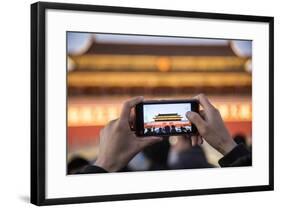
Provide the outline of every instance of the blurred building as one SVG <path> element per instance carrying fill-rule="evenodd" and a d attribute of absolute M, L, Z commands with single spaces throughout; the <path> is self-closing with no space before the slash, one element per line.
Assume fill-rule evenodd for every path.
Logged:
<path fill-rule="evenodd" d="M 180 121 L 182 120 L 182 116 L 181 116 L 176 113 L 171 113 L 169 114 L 159 114 L 157 115 L 153 118 L 155 122 L 162 121 Z"/>
<path fill-rule="evenodd" d="M 109 121 L 118 117 L 122 102 L 133 96 L 143 95 L 146 99 L 167 98 L 189 98 L 199 93 L 205 93 L 219 109 L 229 129 L 232 134 L 242 133 L 251 139 L 252 109 L 251 100 L 252 76 L 248 69 L 251 60 L 251 56 L 239 56 L 232 45 L 231 40 L 226 44 L 211 45 L 161 44 L 150 44 L 128 43 L 99 42 L 92 38 L 92 42 L 82 54 L 68 54 L 68 147 L 69 157 L 79 151 L 87 157 L 95 158 L 95 149 L 98 145 L 99 130 Z M 90 146 L 91 151 L 87 151 Z"/>

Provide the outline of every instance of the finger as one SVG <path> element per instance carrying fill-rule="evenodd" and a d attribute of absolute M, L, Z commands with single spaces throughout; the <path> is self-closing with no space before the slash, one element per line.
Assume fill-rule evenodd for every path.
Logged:
<path fill-rule="evenodd" d="M 129 118 L 129 124 L 131 129 L 134 130 L 135 130 L 135 111 L 133 110 L 131 110 Z"/>
<path fill-rule="evenodd" d="M 184 134 L 186 135 L 181 135 L 177 136 L 177 145 L 180 146 L 181 146 L 181 149 L 184 145 L 185 147 L 187 143 L 189 147 L 190 146 L 192 145 L 191 135 L 189 134 Z"/>
<path fill-rule="evenodd" d="M 200 110 L 199 113 L 201 117 L 205 120 L 206 120 L 206 114 L 204 110 Z"/>
<path fill-rule="evenodd" d="M 198 136 L 197 143 L 198 145 L 202 145 L 203 144 L 203 140 L 202 136 Z"/>
<path fill-rule="evenodd" d="M 139 145 L 140 149 L 144 149 L 145 147 L 149 146 L 158 142 L 161 142 L 163 139 L 163 137 L 156 137 L 152 136 L 150 137 L 140 137 L 139 140 Z"/>
<path fill-rule="evenodd" d="M 142 101 L 143 101 L 143 97 L 141 96 L 137 97 L 136 97 L 126 101 L 123 105 L 121 112 L 120 119 L 124 121 L 124 120 L 128 121 L 129 119 L 131 110 L 134 106 Z"/>
<path fill-rule="evenodd" d="M 198 142 L 197 141 L 198 139 L 196 135 L 192 135 L 194 136 L 191 136 L 191 144 L 192 146 L 196 146 Z"/>
<path fill-rule="evenodd" d="M 191 135 L 189 134 L 185 134 L 180 136 L 184 139 L 191 139 Z"/>
<path fill-rule="evenodd" d="M 188 144 L 192 145 L 192 138 L 191 140 L 192 135 L 190 134 L 186 134 L 178 136 L 185 142 L 190 143 Z"/>
<path fill-rule="evenodd" d="M 214 107 L 209 100 L 204 94 L 200 94 L 194 97 L 194 98 L 198 100 L 205 110 L 207 110 L 211 108 L 215 108 Z"/>
<path fill-rule="evenodd" d="M 203 120 L 199 114 L 195 112 L 189 111 L 186 115 L 190 122 L 194 124 L 197 128 L 199 132 L 202 136 L 204 136 L 206 129 L 206 121 Z"/>

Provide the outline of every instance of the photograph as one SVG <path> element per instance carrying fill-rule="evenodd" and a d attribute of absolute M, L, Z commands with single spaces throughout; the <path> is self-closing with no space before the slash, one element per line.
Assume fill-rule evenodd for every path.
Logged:
<path fill-rule="evenodd" d="M 234 166 L 251 166 L 252 124 L 252 40 L 209 39 L 205 38 L 153 36 L 118 34 L 106 34 L 90 32 L 82 32 L 68 31 L 66 35 L 67 41 L 67 119 L 68 123 L 67 146 L 67 174 L 100 173 L 96 170 L 91 170 L 96 164 L 100 151 L 101 130 L 120 117 L 124 102 L 138 96 L 143 96 L 145 100 L 173 99 L 172 100 L 191 98 L 203 94 L 218 111 L 223 120 L 222 129 L 228 133 L 232 141 L 231 145 L 238 144 L 246 162 Z M 123 172 L 184 169 L 209 168 L 221 167 L 219 161 L 222 157 L 222 151 L 213 145 L 212 141 L 206 142 L 200 137 L 195 145 L 192 140 L 191 129 L 191 123 L 186 115 L 191 109 L 191 105 L 186 103 L 176 103 L 172 104 L 148 104 L 143 106 L 143 114 L 144 136 L 157 136 L 172 134 L 168 136 L 163 136 L 163 140 L 143 148 L 118 170 L 113 171 Z M 97 166 L 106 172 L 110 172 L 103 167 Z"/>

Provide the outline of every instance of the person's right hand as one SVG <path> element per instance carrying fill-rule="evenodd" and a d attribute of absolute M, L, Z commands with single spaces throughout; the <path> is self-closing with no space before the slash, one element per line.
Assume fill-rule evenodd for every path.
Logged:
<path fill-rule="evenodd" d="M 230 134 L 225 126 L 219 111 L 212 105 L 205 95 L 201 94 L 195 97 L 197 99 L 203 108 L 200 112 L 200 116 L 197 112 L 187 112 L 186 116 L 190 121 L 192 123 L 196 126 L 200 135 L 191 137 L 192 143 L 193 146 L 199 144 L 203 142 L 202 137 L 213 147 L 222 154 L 225 155 L 233 149 L 237 144 L 233 140 Z"/>
<path fill-rule="evenodd" d="M 114 120 L 110 122 L 101 130 L 100 135 L 99 153 L 96 162 L 95 160 L 95 165 L 104 169 L 109 172 L 115 172 L 121 169 L 128 164 L 128 163 L 135 155 L 141 151 L 146 147 L 155 143 L 162 141 L 164 139 L 161 137 L 157 137 L 153 136 L 149 137 L 137 137 L 135 133 L 130 128 L 131 111 L 135 106 L 137 104 L 143 101 L 143 97 L 137 97 L 129 100 L 124 103 L 122 109 L 121 114 L 119 119 Z"/>

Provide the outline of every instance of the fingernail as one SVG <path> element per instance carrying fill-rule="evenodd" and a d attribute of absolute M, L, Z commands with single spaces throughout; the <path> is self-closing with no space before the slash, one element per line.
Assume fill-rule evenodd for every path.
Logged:
<path fill-rule="evenodd" d="M 191 115 L 191 111 L 188 111 L 186 114 L 187 118 L 188 117 Z"/>

